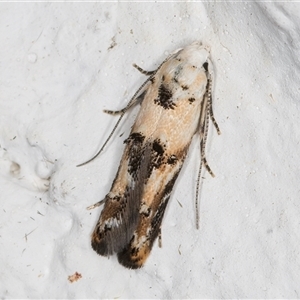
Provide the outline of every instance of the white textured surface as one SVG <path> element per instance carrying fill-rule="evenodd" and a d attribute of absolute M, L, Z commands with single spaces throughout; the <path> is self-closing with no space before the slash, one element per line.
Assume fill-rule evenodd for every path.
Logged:
<path fill-rule="evenodd" d="M 0 184 L 1 188 L 0 233 L 0 298 L 291 298 L 300 297 L 300 196 L 298 179 L 300 175 L 299 61 L 300 53 L 300 3 L 204 3 L 0 3 Z M 100 158 L 81 168 L 74 167 L 94 154 L 116 122 L 116 118 L 103 114 L 102 109 L 122 108 L 145 78 L 130 66 L 133 62 L 146 69 L 153 69 L 171 52 L 195 40 L 201 40 L 210 47 L 216 75 L 213 109 L 223 135 L 218 136 L 211 126 L 207 157 L 216 179 L 205 173 L 201 192 L 200 231 L 195 230 L 194 196 L 198 161 L 198 149 L 196 140 L 178 180 L 163 222 L 163 249 L 156 244 L 144 268 L 134 272 L 119 265 L 115 256 L 109 259 L 98 256 L 90 247 L 90 235 L 101 210 L 86 211 L 86 207 L 103 198 L 108 191 L 117 169 L 123 147 L 122 142 L 130 129 L 135 113 L 131 113 Z M 70 284 L 68 277 L 77 271 L 83 275 L 79 281 Z"/>

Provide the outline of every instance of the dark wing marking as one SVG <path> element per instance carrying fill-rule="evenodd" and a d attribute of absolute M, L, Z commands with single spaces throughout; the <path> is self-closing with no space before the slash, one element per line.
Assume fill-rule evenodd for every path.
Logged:
<path fill-rule="evenodd" d="M 138 232 L 135 233 L 131 241 L 124 250 L 118 253 L 118 259 L 119 263 L 128 268 L 133 269 L 141 268 L 150 254 L 153 244 L 156 239 L 158 235 L 163 216 L 170 196 L 168 196 L 165 200 L 161 202 L 161 204 L 156 212 L 155 220 L 149 224 L 150 230 L 147 236 L 137 234 Z M 142 226 L 143 223 L 149 223 L 146 216 L 140 216 L 140 224 L 141 224 L 138 228 Z M 136 247 L 136 245 L 134 245 L 138 243 L 142 244 Z"/>
<path fill-rule="evenodd" d="M 138 151 L 139 155 L 138 160 L 140 164 L 132 175 L 127 174 L 131 179 L 127 184 L 124 193 L 118 196 L 111 197 L 109 193 L 106 197 L 106 201 L 98 222 L 92 235 L 92 247 L 98 254 L 106 256 L 113 254 L 115 252 L 120 252 L 128 244 L 132 237 L 138 223 L 139 217 L 139 211 L 145 183 L 148 175 L 148 167 L 150 160 L 150 152 L 145 149 Z M 128 142 L 121 164 L 127 161 L 123 158 L 129 155 L 129 162 L 133 160 L 133 156 L 137 155 L 137 151 L 133 151 L 134 143 Z M 117 179 L 120 173 L 121 165 L 116 178 Z M 116 180 L 115 180 L 112 187 L 113 190 Z M 128 166 L 128 172 L 130 169 L 128 164 Z"/>
<path fill-rule="evenodd" d="M 158 91 L 158 96 L 155 100 L 154 98 L 154 103 L 159 105 L 163 107 L 165 109 L 174 109 L 176 106 L 172 99 L 173 95 L 171 90 L 163 83 L 159 86 Z"/>
<path fill-rule="evenodd" d="M 173 175 L 161 188 L 156 191 L 155 198 L 148 207 L 146 204 L 144 209 L 141 202 L 141 206 L 138 224 L 130 241 L 124 249 L 118 253 L 118 260 L 124 267 L 135 269 L 142 267 L 150 253 L 153 245 L 159 233 L 163 217 L 170 195 L 183 163 L 187 151 L 183 151 L 179 156 L 178 154 L 179 160 L 176 155 L 171 155 L 171 164 L 174 171 Z M 153 170 L 159 168 L 160 166 L 164 167 L 162 163 L 156 168 L 154 159 L 155 161 L 157 154 L 162 152 L 158 151 L 157 141 L 154 141 L 146 147 L 151 150 L 151 160 L 148 171 L 152 173 Z M 164 164 L 170 165 L 169 159 L 166 155 Z"/>

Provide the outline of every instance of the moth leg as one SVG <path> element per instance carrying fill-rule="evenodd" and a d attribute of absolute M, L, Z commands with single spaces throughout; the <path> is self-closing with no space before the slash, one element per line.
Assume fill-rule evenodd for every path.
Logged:
<path fill-rule="evenodd" d="M 110 134 L 99 151 L 90 159 L 87 161 L 76 166 L 77 167 L 83 166 L 84 165 L 94 160 L 103 150 L 114 133 L 121 121 L 125 114 L 132 106 L 136 105 L 138 101 L 143 101 L 146 91 L 142 89 L 150 82 L 157 72 L 161 67 L 172 55 L 170 55 L 163 61 L 155 71 L 150 71 L 152 74 L 140 87 L 133 96 L 127 105 L 123 109 L 116 111 L 109 110 L 105 110 L 103 111 L 109 114 L 114 115 L 120 114 L 119 120 L 117 122 L 115 126 Z"/>
<path fill-rule="evenodd" d="M 213 112 L 212 101 L 211 88 L 209 88 L 208 95 L 209 111 L 209 115 L 212 121 L 212 122 L 214 125 L 219 136 L 221 133 L 221 132 L 219 128 L 218 124 L 215 119 L 214 116 Z"/>
<path fill-rule="evenodd" d="M 199 204 L 198 205 L 199 201 L 199 190 L 200 180 L 202 169 L 202 160 L 200 160 L 200 164 L 198 174 L 197 180 L 196 193 L 195 203 L 196 217 L 196 229 L 199 229 L 199 206 L 198 208 Z"/>
<path fill-rule="evenodd" d="M 102 205 L 103 203 L 104 205 L 105 199 L 102 200 L 92 205 L 87 207 L 87 210 L 90 210 Z"/>
<path fill-rule="evenodd" d="M 160 68 L 163 63 L 158 67 L 158 68 L 152 71 L 147 71 L 143 69 L 136 64 L 133 64 L 133 68 L 134 67 L 143 74 L 149 76 L 150 76 L 146 81 L 139 89 L 135 94 L 127 105 L 127 106 L 120 110 L 116 111 L 108 110 L 104 110 L 104 112 L 112 115 L 121 114 L 125 113 L 129 108 L 133 106 L 142 99 L 139 98 L 144 98 L 144 94 L 142 94 L 138 97 L 136 97 L 137 95 L 146 84 L 147 83 L 151 80 Z"/>
<path fill-rule="evenodd" d="M 148 75 L 149 77 L 141 86 L 134 95 L 131 99 L 127 105 L 127 106 L 120 110 L 116 111 L 108 110 L 104 110 L 106 113 L 114 115 L 119 114 L 124 114 L 130 107 L 134 106 L 137 102 L 142 101 L 140 98 L 144 98 L 145 94 L 145 90 L 141 95 L 137 97 L 137 96 L 149 81 L 154 77 L 157 72 L 161 67 L 170 57 L 167 57 L 158 67 L 156 70 L 150 71 L 143 70 L 142 68 L 135 64 L 132 65 L 143 74 Z"/>
<path fill-rule="evenodd" d="M 210 117 L 212 121 L 212 122 L 214 125 L 217 131 L 218 135 L 222 134 L 221 133 L 220 129 L 219 128 L 218 124 L 215 119 L 213 113 L 212 107 L 211 105 Z"/>
<path fill-rule="evenodd" d="M 205 152 L 206 145 L 208 132 L 209 122 L 210 113 L 211 103 L 209 96 L 209 92 L 211 84 L 211 82 L 208 78 L 207 87 L 207 91 L 205 95 L 204 95 L 202 107 L 200 117 L 199 123 L 201 140 L 200 139 L 201 145 L 200 144 L 201 156 L 201 162 L 205 167 L 212 177 L 216 177 L 215 176 L 208 164 L 207 161 L 206 157 Z"/>
<path fill-rule="evenodd" d="M 106 140 L 103 145 L 100 149 L 92 158 L 85 162 L 78 165 L 76 166 L 79 167 L 84 165 L 94 160 L 103 150 L 114 133 L 124 116 L 128 109 L 129 109 L 133 106 L 138 102 L 143 100 L 146 93 L 146 91 L 144 91 L 139 95 L 141 91 L 147 84 L 152 77 L 149 77 L 142 85 L 133 96 L 129 102 L 126 107 L 118 111 L 103 110 L 107 113 L 113 115 L 120 114 L 120 116 L 116 124 Z"/>
<path fill-rule="evenodd" d="M 159 248 L 162 248 L 162 235 L 161 226 L 159 227 L 158 236 L 158 244 Z"/>
<path fill-rule="evenodd" d="M 204 95 L 203 107 L 200 118 L 200 126 L 203 136 L 203 137 L 201 145 L 201 160 L 207 170 L 211 175 L 213 177 L 215 177 L 212 171 L 207 162 L 205 155 L 205 150 L 207 138 L 209 122 L 210 117 L 219 135 L 221 134 L 221 132 L 217 123 L 214 117 L 212 105 L 212 88 L 214 75 L 212 62 L 208 59 L 207 86 L 207 90 L 205 96 Z"/>
<path fill-rule="evenodd" d="M 208 107 L 205 107 L 205 114 L 203 122 L 204 122 L 203 126 L 201 126 L 201 133 L 200 131 L 201 136 L 200 143 L 201 141 L 200 148 L 201 152 L 200 155 L 201 155 L 199 168 L 197 180 L 196 193 L 195 205 L 196 213 L 196 229 L 199 229 L 199 203 L 198 205 L 199 199 L 199 189 L 202 170 L 202 166 L 203 164 L 212 177 L 216 177 L 215 176 L 208 164 L 206 158 L 205 153 L 205 149 L 207 137 L 208 128 L 209 114 Z"/>
<path fill-rule="evenodd" d="M 205 149 L 206 145 L 208 132 L 209 119 L 210 113 L 209 115 L 211 104 L 209 100 L 208 99 L 205 109 L 205 118 L 203 128 L 203 136 L 201 144 L 201 160 L 206 169 L 210 174 L 212 177 L 216 177 L 215 176 L 208 164 L 205 153 Z"/>
<path fill-rule="evenodd" d="M 213 172 L 208 164 L 207 160 L 206 159 L 205 155 L 202 155 L 202 162 L 204 165 L 206 169 L 210 174 L 214 179 L 215 176 Z"/>
<path fill-rule="evenodd" d="M 148 71 L 147 71 L 143 69 L 136 64 L 133 64 L 134 69 L 135 68 L 143 74 L 149 76 L 150 76 L 156 73 L 157 71 L 158 70 Z"/>
<path fill-rule="evenodd" d="M 201 158 L 200 163 L 197 180 L 196 197 L 195 205 L 196 209 L 196 228 L 199 229 L 199 212 L 198 205 L 200 180 L 201 178 L 202 166 L 203 164 L 212 177 L 216 177 L 215 176 L 208 164 L 205 154 L 205 150 L 208 132 L 209 119 L 210 117 L 219 135 L 221 133 L 218 125 L 214 117 L 212 107 L 212 98 L 211 94 L 212 86 L 212 78 L 211 80 L 212 73 L 209 73 L 207 87 L 207 91 L 203 99 L 203 106 L 201 112 L 199 124 L 200 130 L 200 135 L 201 137 L 200 142 Z M 209 71 L 212 72 L 210 68 Z"/>
<path fill-rule="evenodd" d="M 214 74 L 213 65 L 210 59 L 208 58 L 207 60 L 208 64 L 208 68 L 207 72 L 209 83 L 208 81 L 207 95 L 210 108 L 209 110 L 209 114 L 212 121 L 219 135 L 221 134 L 221 132 L 217 123 L 214 117 L 212 105 L 212 88 L 214 80 Z"/>
<path fill-rule="evenodd" d="M 147 71 L 143 69 L 136 64 L 134 62 L 133 67 L 134 67 L 143 74 L 149 76 L 153 77 L 165 62 L 171 58 L 173 56 L 177 54 L 175 53 L 174 53 L 170 55 L 158 66 L 159 67 L 155 70 L 151 71 Z"/>

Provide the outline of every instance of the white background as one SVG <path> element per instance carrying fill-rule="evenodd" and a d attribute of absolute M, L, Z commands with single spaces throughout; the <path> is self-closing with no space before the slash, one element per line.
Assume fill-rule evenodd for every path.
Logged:
<path fill-rule="evenodd" d="M 299 109 L 300 3 L 273 3 L 170 2 L 166 3 L 0 3 L 0 202 L 0 298 L 286 298 L 298 298 L 300 294 L 300 206 L 299 202 L 300 126 Z M 141 270 L 129 270 L 119 265 L 115 256 L 108 258 L 98 256 L 90 247 L 90 235 L 99 216 L 100 208 L 88 212 L 86 207 L 104 198 L 114 178 L 123 149 L 123 141 L 128 134 L 138 108 L 128 115 L 101 156 L 86 166 L 76 168 L 77 164 L 89 159 L 99 149 L 118 119 L 103 113 L 103 109 L 118 109 L 124 106 L 145 78 L 131 66 L 136 63 L 145 69 L 154 70 L 168 54 L 196 40 L 210 46 L 216 75 L 215 90 L 213 94 L 214 112 L 222 132 L 220 136 L 210 127 L 207 157 L 216 177 L 212 179 L 206 171 L 201 187 L 200 229 L 196 231 L 194 202 L 199 155 L 198 138 L 194 140 L 183 169 L 178 179 L 165 215 L 162 228 L 163 248 L 155 244 L 146 265 Z M 77 272 L 83 276 L 77 282 L 69 283 L 68 276 Z"/>

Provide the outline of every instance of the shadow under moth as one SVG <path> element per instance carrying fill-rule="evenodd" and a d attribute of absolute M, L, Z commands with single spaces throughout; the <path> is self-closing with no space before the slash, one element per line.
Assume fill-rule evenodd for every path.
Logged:
<path fill-rule="evenodd" d="M 126 107 L 119 111 L 104 111 L 113 115 L 120 114 L 118 122 L 99 152 L 92 159 L 78 166 L 86 164 L 95 158 L 103 149 L 113 134 L 127 110 L 139 102 L 141 106 L 129 136 L 125 141 L 125 149 L 115 178 L 110 191 L 103 200 L 89 207 L 93 208 L 105 204 L 98 221 L 92 234 L 92 247 L 99 255 L 108 256 L 117 253 L 118 261 L 125 267 L 134 269 L 142 267 L 150 253 L 154 242 L 160 233 L 162 220 L 175 182 L 181 169 L 194 134 L 199 132 L 200 140 L 201 160 L 199 169 L 196 194 L 196 225 L 198 229 L 198 193 L 202 165 L 204 165 L 210 174 L 214 176 L 206 161 L 205 150 L 209 121 L 211 119 L 219 135 L 220 131 L 213 115 L 212 100 L 213 66 L 209 56 L 209 51 L 199 42 L 195 42 L 190 45 L 173 53 L 154 71 L 145 71 L 136 65 L 137 69 L 148 77 L 129 102 Z"/>

